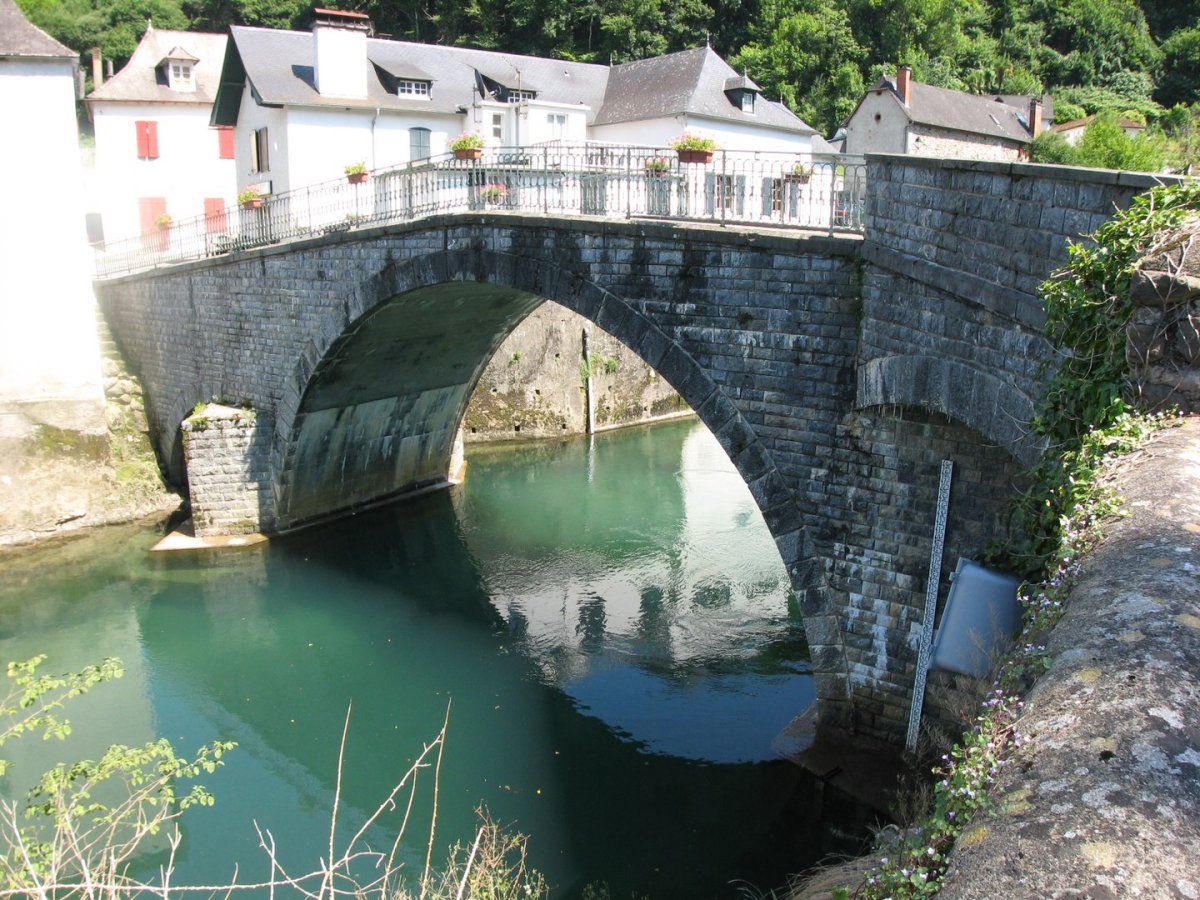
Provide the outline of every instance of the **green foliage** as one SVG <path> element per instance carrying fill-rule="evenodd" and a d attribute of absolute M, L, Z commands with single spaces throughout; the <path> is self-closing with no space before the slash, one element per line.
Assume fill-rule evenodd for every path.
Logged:
<path fill-rule="evenodd" d="M 1075 148 L 1069 144 L 1062 135 L 1055 132 L 1045 131 L 1034 139 L 1030 147 L 1030 158 L 1032 162 L 1071 165 L 1076 164 L 1077 156 Z"/>
<path fill-rule="evenodd" d="M 1008 541 L 989 550 L 990 561 L 1026 574 L 1042 570 L 1062 543 L 1071 512 L 1090 495 L 1102 460 L 1139 442 L 1148 427 L 1126 400 L 1129 371 L 1125 355 L 1125 328 L 1134 310 L 1128 293 L 1131 276 L 1157 234 L 1171 231 L 1200 209 L 1200 184 L 1187 183 L 1157 188 L 1142 195 L 1097 231 L 1093 241 L 1071 244 L 1067 271 L 1043 285 L 1047 314 L 1046 333 L 1059 358 L 1033 422 L 1035 432 L 1049 443 L 1048 451 L 1030 473 L 1030 487 L 1008 513 Z"/>
<path fill-rule="evenodd" d="M 1163 44 L 1164 70 L 1155 98 L 1164 105 L 1185 104 L 1200 100 L 1200 24 L 1196 27 L 1179 30 Z"/>
<path fill-rule="evenodd" d="M 1165 163 L 1164 143 L 1157 134 L 1145 131 L 1133 136 L 1128 135 L 1117 118 L 1110 115 L 1104 115 L 1088 126 L 1075 150 L 1077 165 L 1103 168 L 1155 172 L 1161 171 Z"/>
<path fill-rule="evenodd" d="M 119 660 L 107 657 L 98 665 L 87 666 L 78 672 L 55 675 L 37 674 L 46 657 L 42 655 L 25 661 L 11 661 L 7 663 L 6 674 L 9 684 L 7 693 L 0 700 L 0 747 L 23 735 L 40 733 L 44 739 L 55 738 L 61 740 L 71 733 L 69 722 L 60 715 L 66 701 L 86 693 L 94 687 L 122 676 L 124 671 Z M 0 777 L 6 773 L 8 763 L 0 758 Z"/>

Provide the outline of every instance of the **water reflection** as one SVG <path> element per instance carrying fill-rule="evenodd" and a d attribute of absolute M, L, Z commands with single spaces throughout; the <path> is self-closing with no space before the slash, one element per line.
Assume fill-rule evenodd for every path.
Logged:
<path fill-rule="evenodd" d="M 106 654 L 124 657 L 129 674 L 87 696 L 71 711 L 77 730 L 68 743 L 30 743 L 0 791 L 14 797 L 35 772 L 113 743 L 167 736 L 185 751 L 217 737 L 239 741 L 240 749 L 210 782 L 219 804 L 187 818 L 179 881 L 226 878 L 236 860 L 247 879 L 267 873 L 252 822 L 274 829 L 290 867 L 312 866 L 325 844 L 342 717 L 351 701 L 355 708 L 341 798 L 350 822 L 374 808 L 453 705 L 439 812 L 439 844 L 473 834 L 473 809 L 480 801 L 533 836 L 533 860 L 568 897 L 592 880 L 609 880 L 618 896 L 723 897 L 727 880 L 740 875 L 766 883 L 838 846 L 861 825 L 863 812 L 847 805 L 815 809 L 816 787 L 788 763 L 765 764 L 772 734 L 812 696 L 799 618 L 790 614 L 786 576 L 747 492 L 708 433 L 690 422 L 562 444 L 476 453 L 464 488 L 398 505 L 232 555 L 150 557 L 151 534 L 122 530 L 4 564 L 0 571 L 0 660 L 50 652 L 56 671 L 79 666 Z M 406 849 L 414 862 L 423 855 L 425 835 L 414 833 Z M 376 844 L 391 843 L 395 819 L 371 834 Z"/>

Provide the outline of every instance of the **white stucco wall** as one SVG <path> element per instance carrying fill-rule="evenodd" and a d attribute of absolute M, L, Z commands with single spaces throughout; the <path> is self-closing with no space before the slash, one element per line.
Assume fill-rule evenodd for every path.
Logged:
<path fill-rule="evenodd" d="M 0 106 L 14 130 L 24 123 L 36 123 L 37 140 L 11 138 L 0 143 L 0 195 L 11 215 L 0 216 L 0 240 L 4 262 L 0 269 L 0 437 L 21 437 L 38 423 L 96 433 L 105 431 L 94 301 L 91 289 L 91 255 L 86 242 L 82 188 L 83 181 L 75 113 L 74 69 L 70 61 L 25 61 L 0 58 Z"/>
<path fill-rule="evenodd" d="M 675 116 L 598 126 L 592 129 L 591 140 L 667 148 L 669 142 L 685 131 L 714 139 L 720 148 L 733 153 L 746 152 L 788 153 L 803 157 L 811 156 L 811 136 L 792 133 L 750 124 L 690 116 Z"/>
<path fill-rule="evenodd" d="M 106 242 L 139 235 L 141 228 L 138 197 L 165 197 L 167 212 L 177 221 L 204 214 L 204 198 L 219 198 L 231 203 L 236 193 L 235 160 L 220 159 L 218 130 L 209 126 L 210 105 L 129 103 L 93 101 L 92 109 L 96 140 L 95 159 L 96 194 L 99 200 Z M 136 129 L 137 121 L 157 122 L 158 159 L 138 159 Z"/>
<path fill-rule="evenodd" d="M 845 153 L 859 155 L 869 153 L 907 153 L 907 131 L 909 119 L 891 91 L 872 92 L 866 94 L 858 107 L 846 124 Z"/>
<path fill-rule="evenodd" d="M 242 95 L 237 124 L 235 128 L 235 150 L 236 194 L 248 186 L 270 181 L 273 193 L 289 190 L 288 169 L 287 114 L 283 109 L 260 106 L 253 100 L 250 89 L 245 89 Z M 269 155 L 269 171 L 261 173 L 251 173 L 251 153 L 250 148 L 251 132 L 263 127 L 268 128 Z"/>

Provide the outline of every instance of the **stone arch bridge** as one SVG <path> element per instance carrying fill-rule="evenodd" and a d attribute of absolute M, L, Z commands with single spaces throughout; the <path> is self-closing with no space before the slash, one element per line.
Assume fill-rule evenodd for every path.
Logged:
<path fill-rule="evenodd" d="M 988 539 L 1014 474 L 1040 452 L 1025 430 L 1039 389 L 1037 371 L 1049 354 L 1036 287 L 1065 257 L 1065 240 L 1092 230 L 1154 180 L 1145 176 L 1023 165 L 879 156 L 868 159 L 866 235 L 815 235 L 660 222 L 554 218 L 514 213 L 456 214 L 302 240 L 97 282 L 102 311 L 127 360 L 143 381 L 152 433 L 174 476 L 183 480 L 179 428 L 196 403 L 219 397 L 246 403 L 255 415 L 190 424 L 190 484 L 199 527 L 283 532 L 408 492 L 445 484 L 458 429 L 471 389 L 497 345 L 520 320 L 546 299 L 564 304 L 623 341 L 673 385 L 714 433 L 751 489 L 801 598 L 823 724 L 894 740 L 907 720 L 941 458 L 956 461 L 945 569 Z"/>

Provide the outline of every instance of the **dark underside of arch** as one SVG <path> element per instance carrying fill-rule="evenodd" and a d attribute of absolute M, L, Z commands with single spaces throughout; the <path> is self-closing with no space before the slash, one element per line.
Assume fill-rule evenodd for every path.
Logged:
<path fill-rule="evenodd" d="M 391 298 L 360 319 L 330 348 L 310 379 L 292 429 L 277 515 L 279 526 L 285 529 L 384 498 L 445 481 L 455 438 L 467 402 L 480 373 L 506 335 L 544 300 L 521 290 L 482 283 L 454 282 L 420 288 Z"/>

